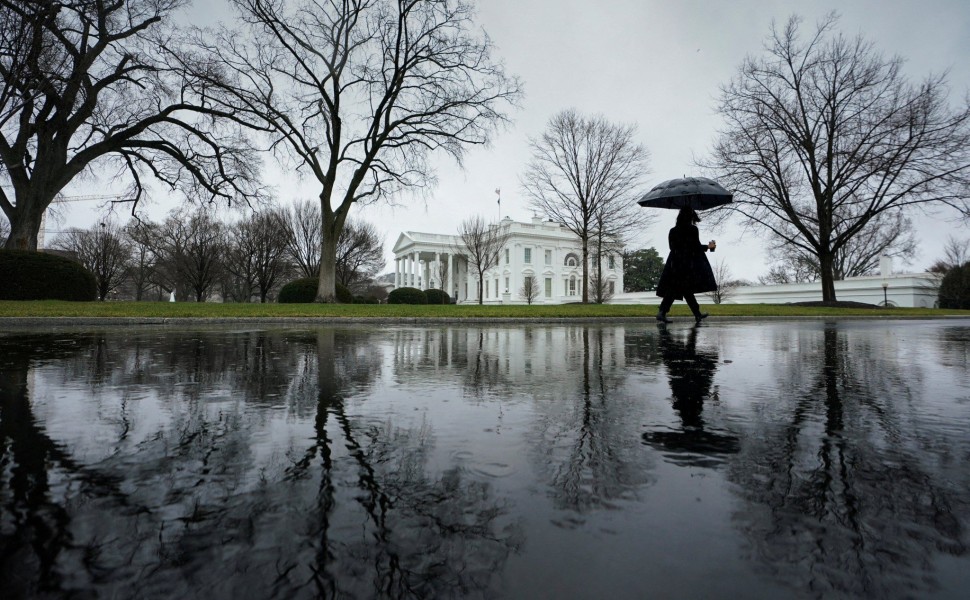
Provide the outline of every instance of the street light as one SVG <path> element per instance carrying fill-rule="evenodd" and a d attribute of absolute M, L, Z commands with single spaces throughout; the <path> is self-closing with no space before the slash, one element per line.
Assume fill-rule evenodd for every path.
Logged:
<path fill-rule="evenodd" d="M 887 292 L 889 285 L 888 281 L 883 281 L 882 284 L 881 283 L 884 293 L 884 307 L 888 307 L 888 299 Z"/>

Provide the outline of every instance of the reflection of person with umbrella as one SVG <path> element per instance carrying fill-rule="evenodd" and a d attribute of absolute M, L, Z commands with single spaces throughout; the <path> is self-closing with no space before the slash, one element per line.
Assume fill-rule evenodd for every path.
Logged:
<path fill-rule="evenodd" d="M 700 221 L 696 211 L 732 202 L 732 195 L 719 185 L 711 180 L 703 178 L 686 178 L 660 183 L 637 203 L 644 207 L 679 208 L 675 227 L 670 230 L 668 237 L 670 251 L 655 293 L 663 299 L 657 314 L 657 320 L 666 323 L 670 322 L 666 315 L 675 300 L 685 300 L 698 323 L 709 315 L 702 313 L 693 294 L 714 291 L 718 288 L 712 269 L 705 254 L 709 250 L 713 252 L 717 246 L 713 240 L 706 244 L 701 244 L 696 223 Z"/>
<path fill-rule="evenodd" d="M 696 351 L 697 328 L 693 328 L 685 341 L 675 340 L 669 331 L 665 328 L 660 330 L 660 353 L 668 372 L 674 408 L 681 420 L 682 431 L 656 431 L 642 434 L 644 443 L 665 451 L 669 459 L 676 464 L 699 466 L 717 466 L 722 462 L 717 455 L 737 453 L 739 448 L 738 438 L 733 435 L 706 430 L 702 415 L 704 400 L 710 398 L 713 380 L 717 365 L 717 353 L 710 351 Z"/>

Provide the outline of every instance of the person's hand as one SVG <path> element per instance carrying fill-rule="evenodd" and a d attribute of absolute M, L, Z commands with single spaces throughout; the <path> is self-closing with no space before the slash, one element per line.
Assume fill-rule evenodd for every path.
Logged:
<path fill-rule="evenodd" d="M 710 251 L 714 251 L 716 248 L 716 243 L 714 240 L 710 240 L 708 244 L 708 248 Z"/>

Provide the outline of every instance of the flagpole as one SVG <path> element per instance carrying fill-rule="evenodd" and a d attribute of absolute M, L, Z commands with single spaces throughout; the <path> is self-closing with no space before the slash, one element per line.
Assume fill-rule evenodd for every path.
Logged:
<path fill-rule="evenodd" d="M 501 199 L 500 188 L 496 188 L 496 190 L 495 191 L 498 197 L 497 203 L 498 205 L 498 220 L 500 223 L 502 218 L 501 215 Z"/>

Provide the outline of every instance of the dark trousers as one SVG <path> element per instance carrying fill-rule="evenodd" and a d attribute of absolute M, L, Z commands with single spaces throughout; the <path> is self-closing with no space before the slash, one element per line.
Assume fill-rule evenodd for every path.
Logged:
<path fill-rule="evenodd" d="M 700 314 L 699 304 L 697 302 L 693 294 L 684 294 L 684 299 L 687 304 L 694 315 L 696 316 Z M 667 297 L 663 298 L 658 311 L 663 314 L 666 314 L 670 309 L 675 300 L 671 295 Z"/>

